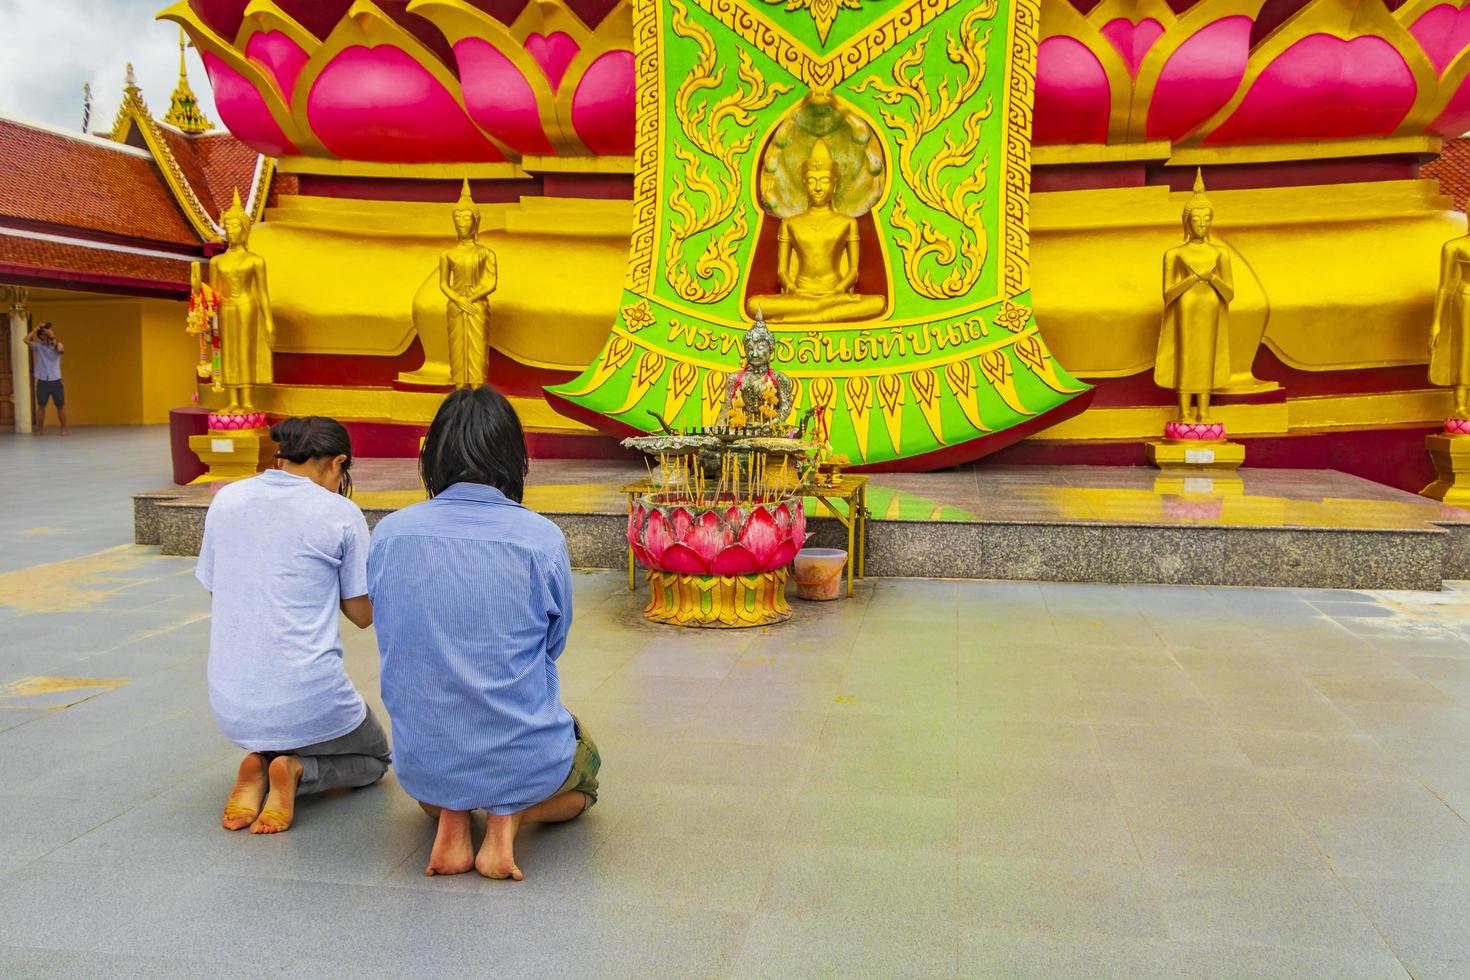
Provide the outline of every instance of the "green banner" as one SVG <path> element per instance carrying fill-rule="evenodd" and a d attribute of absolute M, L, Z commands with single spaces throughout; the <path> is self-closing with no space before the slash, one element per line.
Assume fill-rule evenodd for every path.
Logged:
<path fill-rule="evenodd" d="M 743 333 L 758 314 L 777 338 L 774 365 L 796 382 L 798 410 L 822 408 L 834 449 L 858 464 L 904 459 L 954 464 L 1012 440 L 993 437 L 1066 411 L 1065 403 L 1087 389 L 1058 366 L 1040 337 L 1031 310 L 1028 262 L 1029 137 L 1037 26 L 1036 0 L 642 0 L 634 5 L 639 105 L 634 236 L 620 313 L 600 356 L 577 378 L 548 392 L 562 410 L 646 432 L 657 427 L 651 411 L 684 428 L 713 424 L 729 377 L 741 365 Z"/>

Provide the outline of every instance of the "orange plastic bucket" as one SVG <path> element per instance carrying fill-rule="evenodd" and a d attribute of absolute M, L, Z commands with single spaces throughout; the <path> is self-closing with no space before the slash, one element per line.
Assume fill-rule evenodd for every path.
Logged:
<path fill-rule="evenodd" d="M 809 548 L 798 551 L 793 562 L 798 595 L 801 599 L 820 601 L 840 598 L 843 578 L 842 574 L 847 558 L 847 553 L 839 549 Z"/>

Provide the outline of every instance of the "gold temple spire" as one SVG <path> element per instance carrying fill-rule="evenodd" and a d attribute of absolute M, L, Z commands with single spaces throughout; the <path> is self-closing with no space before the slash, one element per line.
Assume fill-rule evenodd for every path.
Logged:
<path fill-rule="evenodd" d="M 136 117 L 148 118 L 150 114 L 138 85 L 133 65 L 130 61 L 126 67 L 123 95 L 108 138 L 121 142 L 126 139 L 132 119 Z"/>
<path fill-rule="evenodd" d="M 214 124 L 204 116 L 199 107 L 197 99 L 190 86 L 185 62 L 186 40 L 182 27 L 179 34 L 180 66 L 179 81 L 171 97 L 170 107 L 162 121 L 174 126 L 186 134 L 197 135 L 212 129 Z"/>

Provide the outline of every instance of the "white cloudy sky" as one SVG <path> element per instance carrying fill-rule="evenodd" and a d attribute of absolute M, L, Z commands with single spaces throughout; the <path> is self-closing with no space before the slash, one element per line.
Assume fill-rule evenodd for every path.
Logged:
<path fill-rule="evenodd" d="M 165 112 L 178 75 L 177 26 L 152 19 L 173 0 L 0 0 L 0 113 L 74 129 L 81 128 L 82 84 L 91 82 L 93 93 L 93 130 L 110 128 L 121 96 L 126 63 L 133 62 L 144 97 L 157 117 Z M 188 49 L 189 79 L 208 117 L 218 125 L 208 82 L 196 51 Z"/>

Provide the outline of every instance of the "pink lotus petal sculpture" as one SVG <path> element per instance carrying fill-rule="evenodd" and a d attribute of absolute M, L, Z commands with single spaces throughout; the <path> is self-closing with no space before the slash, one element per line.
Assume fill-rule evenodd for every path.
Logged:
<path fill-rule="evenodd" d="M 1446 434 L 1453 435 L 1470 436 L 1470 420 L 1459 418 L 1447 418 L 1444 423 L 1444 430 Z"/>
<path fill-rule="evenodd" d="M 212 431 L 242 431 L 265 427 L 267 423 L 266 415 L 262 412 L 224 413 L 218 413 L 210 412 L 207 418 L 207 428 Z"/>
<path fill-rule="evenodd" d="M 657 493 L 638 502 L 629 514 L 628 541 L 640 563 L 651 569 L 682 575 L 738 576 L 768 572 L 788 565 L 807 538 L 804 510 L 801 498 L 766 502 L 724 502 L 698 511 L 685 500 L 661 500 Z"/>
<path fill-rule="evenodd" d="M 1178 440 L 1215 441 L 1225 439 L 1225 428 L 1223 423 L 1213 422 L 1182 422 L 1175 421 L 1166 423 L 1164 433 L 1165 439 Z"/>

